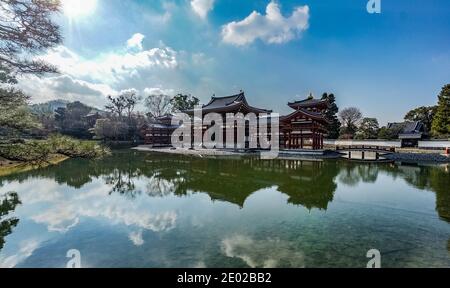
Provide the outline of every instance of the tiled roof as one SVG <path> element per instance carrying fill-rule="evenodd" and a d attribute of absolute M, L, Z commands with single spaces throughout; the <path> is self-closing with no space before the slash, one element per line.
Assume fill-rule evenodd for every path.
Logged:
<path fill-rule="evenodd" d="M 387 127 L 388 129 L 392 129 L 401 132 L 398 134 L 415 134 L 422 133 L 423 131 L 423 123 L 419 121 L 414 121 L 416 122 L 411 122 L 393 123 L 389 123 Z"/>
<path fill-rule="evenodd" d="M 307 108 L 321 106 L 325 106 L 325 107 L 329 106 L 329 104 L 327 100 L 315 99 L 307 98 L 309 99 L 301 100 L 302 101 L 289 102 L 288 105 L 292 108 L 296 109 L 297 108 Z"/>
<path fill-rule="evenodd" d="M 216 112 L 226 112 L 241 111 L 241 110 L 258 113 L 270 113 L 272 110 L 268 110 L 254 107 L 249 105 L 245 97 L 244 91 L 240 93 L 235 95 L 223 97 L 213 97 L 208 104 L 202 106 L 203 113 Z M 183 112 L 192 114 L 194 112 L 194 108 Z"/>

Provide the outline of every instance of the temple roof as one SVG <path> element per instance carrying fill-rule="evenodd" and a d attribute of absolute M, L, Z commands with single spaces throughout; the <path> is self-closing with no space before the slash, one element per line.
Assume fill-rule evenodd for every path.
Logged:
<path fill-rule="evenodd" d="M 202 106 L 203 113 L 208 113 L 215 112 L 219 113 L 224 112 L 243 112 L 266 113 L 270 113 L 273 111 L 254 107 L 249 105 L 245 97 L 244 91 L 240 93 L 235 95 L 223 97 L 217 97 L 213 96 L 208 104 Z M 194 114 L 194 109 L 184 111 L 189 114 Z"/>
<path fill-rule="evenodd" d="M 399 134 L 397 136 L 401 139 L 414 139 L 419 138 L 419 140 L 426 131 L 425 130 L 424 124 L 420 121 L 416 121 L 412 122 L 406 121 L 408 122 L 396 123 L 388 123 L 387 128 L 394 131 Z"/>
<path fill-rule="evenodd" d="M 324 109 L 329 107 L 329 102 L 326 100 L 310 98 L 307 98 L 307 99 L 299 101 L 291 102 L 288 103 L 289 106 L 294 109 L 303 108 L 317 108 Z"/>
<path fill-rule="evenodd" d="M 311 111 L 301 108 L 297 108 L 299 109 L 295 111 L 288 115 L 280 117 L 280 122 L 283 122 L 288 121 L 297 116 L 299 113 L 304 115 L 308 117 L 317 121 L 328 124 L 330 123 L 322 113 L 318 112 Z"/>

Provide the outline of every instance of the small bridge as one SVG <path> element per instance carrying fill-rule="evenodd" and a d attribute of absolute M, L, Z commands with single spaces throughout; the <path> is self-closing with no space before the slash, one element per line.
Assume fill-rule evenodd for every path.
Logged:
<path fill-rule="evenodd" d="M 395 153 L 397 148 L 401 147 L 401 143 L 396 141 L 371 141 L 345 140 L 338 140 L 334 141 L 326 141 L 326 146 L 333 146 L 334 149 L 344 155 L 343 157 L 351 160 L 374 161 L 382 161 L 386 160 L 383 156 L 390 154 Z"/>
<path fill-rule="evenodd" d="M 395 153 L 395 147 L 378 146 L 366 145 L 355 145 L 343 146 L 337 145 L 336 147 L 336 151 L 351 151 L 370 152 L 375 152 L 387 154 Z"/>

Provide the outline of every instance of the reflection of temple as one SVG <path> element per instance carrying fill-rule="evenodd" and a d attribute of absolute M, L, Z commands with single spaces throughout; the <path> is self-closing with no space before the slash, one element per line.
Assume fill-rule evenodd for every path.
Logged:
<path fill-rule="evenodd" d="M 205 159 L 181 156 L 158 154 L 147 154 L 136 152 L 118 153 L 111 157 L 95 161 L 73 159 L 62 163 L 56 167 L 49 167 L 20 174 L 14 176 L 15 180 L 26 179 L 32 175 L 39 177 L 51 177 L 59 183 L 79 188 L 97 178 L 102 178 L 112 187 L 111 193 L 119 193 L 130 197 L 143 191 L 136 191 L 133 181 L 141 177 L 145 176 L 149 184 L 147 185 L 150 190 L 146 192 L 150 196 L 163 196 L 169 193 L 174 193 L 181 196 L 191 192 L 199 192 L 206 193 L 214 200 L 221 200 L 236 204 L 242 207 L 247 198 L 256 191 L 266 188 L 276 186 L 279 191 L 289 196 L 289 203 L 305 206 L 309 209 L 315 208 L 326 209 L 329 202 L 332 201 L 336 185 L 333 180 L 339 172 L 335 162 L 284 160 L 279 159 L 271 161 L 261 160 L 257 158 L 217 159 Z"/>
<path fill-rule="evenodd" d="M 436 192 L 436 210 L 442 219 L 450 222 L 450 173 L 447 168 L 438 166 L 417 166 L 371 164 L 325 161 L 318 162 L 280 159 L 268 161 L 256 158 L 220 159 L 204 159 L 178 155 L 148 154 L 128 151 L 123 153 L 119 152 L 110 157 L 94 161 L 75 159 L 53 166 L 0 178 L 0 185 L 5 181 L 23 181 L 31 177 L 42 177 L 54 179 L 59 183 L 79 188 L 97 178 L 102 178 L 112 186 L 112 192 L 127 195 L 145 192 L 135 191 L 134 180 L 144 176 L 149 183 L 146 193 L 150 196 L 163 196 L 172 193 L 184 195 L 191 191 L 207 193 L 213 199 L 226 201 L 242 206 L 248 197 L 256 191 L 266 188 L 276 186 L 279 191 L 289 196 L 290 203 L 311 208 L 326 209 L 328 204 L 333 198 L 336 187 L 335 178 L 348 185 L 356 185 L 359 181 L 371 183 L 375 182 L 380 171 L 395 177 L 400 177 L 415 187 Z"/>

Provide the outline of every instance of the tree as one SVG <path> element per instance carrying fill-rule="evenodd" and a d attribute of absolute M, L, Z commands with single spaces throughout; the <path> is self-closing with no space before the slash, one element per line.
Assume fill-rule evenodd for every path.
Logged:
<path fill-rule="evenodd" d="M 157 118 L 168 114 L 172 112 L 173 110 L 172 102 L 172 98 L 170 96 L 161 94 L 159 95 L 149 95 L 145 100 L 145 105 L 147 108 L 148 112 L 148 116 L 151 118 Z"/>
<path fill-rule="evenodd" d="M 132 114 L 138 102 L 139 102 L 140 98 L 135 90 L 130 90 L 125 92 L 121 95 L 125 104 L 125 110 L 126 110 L 129 121 L 131 121 L 132 117 Z"/>
<path fill-rule="evenodd" d="M 27 104 L 29 97 L 27 96 L 19 90 L 12 88 L 5 89 L 0 87 L 0 126 L 5 128 L 7 133 L 17 131 L 23 132 L 25 130 L 39 127 L 39 124 L 35 120 L 33 116 L 28 109 Z"/>
<path fill-rule="evenodd" d="M 356 138 L 359 139 L 376 139 L 378 138 L 379 126 L 378 120 L 375 118 L 363 118 L 357 130 L 356 134 Z"/>
<path fill-rule="evenodd" d="M 108 99 L 110 103 L 104 107 L 113 114 L 117 114 L 119 118 L 122 118 L 123 111 L 126 109 L 127 104 L 124 96 L 122 95 L 117 96 L 119 97 L 113 98 L 113 97 L 109 95 L 107 98 Z"/>
<path fill-rule="evenodd" d="M 105 110 L 106 109 L 113 114 L 115 114 L 121 119 L 124 112 L 128 113 L 127 114 L 128 120 L 131 120 L 133 112 L 136 106 L 140 99 L 138 95 L 136 90 L 132 89 L 123 92 L 116 97 L 108 96 L 109 104 L 105 106 Z"/>
<path fill-rule="evenodd" d="M 438 106 L 423 106 L 417 108 L 410 111 L 405 115 L 404 120 L 409 121 L 421 121 L 425 126 L 428 132 L 429 131 L 430 131 L 432 126 L 433 120 L 436 113 L 437 107 Z"/>
<path fill-rule="evenodd" d="M 28 73 L 39 74 L 51 72 L 55 72 L 56 68 L 40 60 L 32 60 L 25 58 L 39 53 L 46 49 L 54 47 L 62 42 L 62 38 L 59 30 L 59 26 L 52 21 L 52 15 L 60 11 L 61 4 L 59 0 L 0 0 L 0 69 L 3 80 L 12 81 L 17 73 Z"/>
<path fill-rule="evenodd" d="M 30 60 L 29 58 L 48 48 L 54 47 L 60 43 L 62 38 L 60 34 L 58 25 L 52 22 L 51 16 L 60 9 L 60 1 L 56 0 L 0 0 L 0 84 L 5 84 L 12 85 L 17 84 L 16 76 L 23 73 L 40 74 L 51 72 L 56 72 L 56 68 L 40 60 Z M 8 131 L 21 130 L 32 128 L 37 126 L 29 110 L 26 106 L 29 99 L 21 91 L 7 87 L 0 90 L 1 97 L 0 114 L 0 125 L 3 129 Z"/>
<path fill-rule="evenodd" d="M 362 115 L 362 114 L 359 109 L 354 107 L 349 107 L 351 108 L 346 108 L 342 110 L 339 114 L 339 118 L 342 126 L 341 131 L 341 136 L 348 135 L 345 137 L 353 137 L 357 130 L 359 122 L 361 121 Z"/>
<path fill-rule="evenodd" d="M 328 128 L 329 133 L 328 134 L 328 138 L 331 139 L 337 139 L 339 136 L 341 124 L 339 121 L 338 116 L 339 109 L 337 105 L 336 106 L 336 102 L 334 94 L 330 94 L 324 93 L 322 96 L 322 100 L 328 100 L 329 104 L 330 104 L 329 108 L 325 111 L 325 116 L 330 123 L 327 128 Z"/>
<path fill-rule="evenodd" d="M 182 112 L 187 110 L 192 109 L 196 106 L 199 105 L 200 101 L 199 99 L 191 95 L 188 95 L 178 94 L 172 98 L 171 103 L 172 106 L 174 111 L 178 112 Z"/>
<path fill-rule="evenodd" d="M 95 124 L 90 124 L 86 117 L 92 110 L 93 108 L 86 105 L 80 102 L 76 101 L 77 102 L 69 103 L 66 108 L 59 107 L 55 112 L 55 120 L 61 133 L 67 135 L 72 136 L 78 138 L 82 138 L 86 139 L 91 138 L 92 134 L 88 131 Z"/>
<path fill-rule="evenodd" d="M 438 105 L 434 119 L 432 125 L 432 134 L 436 136 L 450 136 L 450 84 L 446 84 L 442 89 L 438 97 L 439 101 L 438 100 Z"/>
<path fill-rule="evenodd" d="M 129 132 L 129 126 L 125 123 L 119 120 L 115 119 L 98 119 L 93 129 L 96 136 L 96 138 L 106 140 L 124 140 L 128 138 Z"/>

